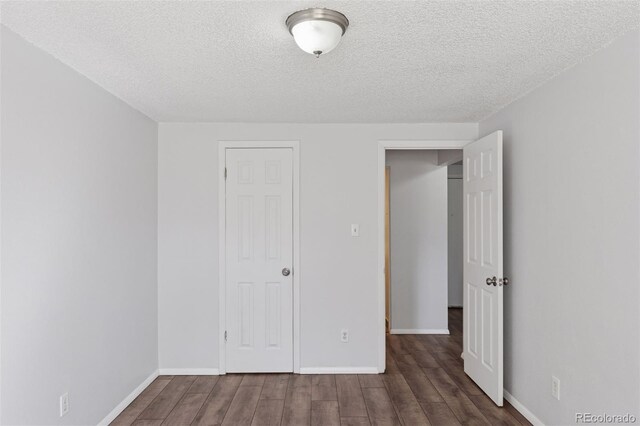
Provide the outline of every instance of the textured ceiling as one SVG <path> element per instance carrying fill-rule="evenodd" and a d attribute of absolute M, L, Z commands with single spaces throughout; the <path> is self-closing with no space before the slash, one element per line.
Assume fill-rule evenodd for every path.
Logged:
<path fill-rule="evenodd" d="M 1 12 L 2 23 L 154 119 L 162 121 L 273 122 L 475 122 L 499 109 L 639 24 L 639 1 L 511 1 L 297 1 L 129 2 L 107 1 L 77 2 L 2 2 Z M 314 6 L 334 8 L 346 14 L 352 24 L 336 50 L 318 59 L 298 49 L 283 22 L 292 11 Z"/>

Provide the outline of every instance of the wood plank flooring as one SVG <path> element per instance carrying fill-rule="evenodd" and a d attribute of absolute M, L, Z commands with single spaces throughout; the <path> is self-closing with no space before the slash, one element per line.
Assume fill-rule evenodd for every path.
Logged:
<path fill-rule="evenodd" d="M 449 309 L 450 335 L 391 335 L 387 337 L 387 372 L 381 375 L 303 375 L 281 374 L 231 374 L 223 376 L 160 376 L 110 424 L 117 426 L 202 425 L 273 425 L 312 426 L 411 425 L 529 425 L 530 423 L 505 401 L 505 407 L 499 408 L 464 374 L 462 358 L 462 310 Z"/>

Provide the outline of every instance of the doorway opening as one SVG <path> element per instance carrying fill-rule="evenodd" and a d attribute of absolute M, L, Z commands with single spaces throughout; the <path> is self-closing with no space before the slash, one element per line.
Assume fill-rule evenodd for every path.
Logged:
<path fill-rule="evenodd" d="M 427 181 L 417 185 L 421 178 L 408 172 L 415 166 L 426 167 L 423 163 L 428 163 L 431 169 L 423 174 L 437 174 L 438 167 L 453 165 L 462 161 L 463 188 L 463 257 L 463 297 L 462 328 L 455 358 L 463 364 L 463 373 L 473 380 L 496 405 L 503 406 L 503 289 L 510 281 L 503 276 L 502 203 L 502 131 L 497 131 L 474 141 L 378 141 L 379 276 L 379 372 L 387 369 L 387 351 L 397 334 L 407 334 L 412 345 L 422 352 L 420 338 L 449 333 L 448 308 L 448 260 L 438 262 L 439 257 L 448 258 L 447 248 L 433 251 L 430 246 L 444 240 L 444 247 L 448 247 L 447 203 L 448 185 L 441 185 L 440 200 L 435 196 L 430 204 L 424 204 L 423 196 L 412 194 L 407 188 L 416 187 L 418 192 L 431 185 Z M 394 150 L 404 151 L 399 154 L 411 167 L 395 167 L 401 172 L 399 192 L 404 198 L 405 210 L 399 226 L 406 230 L 394 245 L 394 166 L 389 167 L 389 197 L 385 196 L 385 174 L 388 153 L 391 163 Z M 433 288 L 423 285 L 407 290 L 407 282 L 437 280 L 439 275 L 440 285 Z M 389 251 L 385 243 L 385 199 L 389 199 Z M 389 270 L 389 335 L 387 328 L 386 270 Z M 399 248 L 408 254 L 396 258 L 394 268 L 394 252 Z M 445 225 L 431 229 L 439 216 Z M 448 181 L 448 171 L 440 170 L 443 180 Z M 385 268 L 387 250 L 389 255 L 390 268 Z M 394 282 L 400 282 L 400 291 L 394 291 Z M 440 214 L 429 212 L 439 206 Z"/>
<path fill-rule="evenodd" d="M 462 277 L 463 273 L 462 256 L 462 150 L 386 150 L 385 164 L 385 331 L 390 334 L 432 335 L 449 334 L 449 309 L 462 309 Z M 453 316 L 462 317 L 460 311 Z"/>

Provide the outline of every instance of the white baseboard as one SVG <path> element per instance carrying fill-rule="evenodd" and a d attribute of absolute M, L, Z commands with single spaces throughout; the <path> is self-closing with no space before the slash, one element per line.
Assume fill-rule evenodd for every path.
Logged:
<path fill-rule="evenodd" d="M 159 371 L 159 375 L 219 375 L 219 369 L 215 368 L 161 368 Z"/>
<path fill-rule="evenodd" d="M 300 374 L 379 374 L 377 367 L 300 367 Z"/>
<path fill-rule="evenodd" d="M 450 334 L 449 329 L 391 329 L 391 334 L 431 334 L 446 335 Z"/>
<path fill-rule="evenodd" d="M 530 422 L 531 422 L 533 426 L 544 426 L 544 423 L 541 421 L 532 413 L 521 403 L 508 392 L 507 392 L 505 388 L 504 393 L 504 399 L 506 400 L 517 410 Z"/>
<path fill-rule="evenodd" d="M 138 395 L 143 391 L 159 376 L 158 370 L 156 370 L 130 393 L 127 397 L 114 408 L 98 425 L 103 426 L 109 425 L 125 408 L 129 406 Z"/>

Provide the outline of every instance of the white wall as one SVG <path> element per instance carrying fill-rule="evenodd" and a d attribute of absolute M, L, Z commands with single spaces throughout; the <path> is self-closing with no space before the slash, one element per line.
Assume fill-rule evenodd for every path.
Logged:
<path fill-rule="evenodd" d="M 437 330 L 443 331 L 448 329 L 447 301 L 448 277 L 447 279 L 447 167 L 438 166 L 438 150 L 413 150 L 399 151 L 387 150 L 386 155 L 386 163 L 390 168 L 390 224 L 391 284 L 391 332 L 418 330 L 425 332 Z"/>
<path fill-rule="evenodd" d="M 474 139 L 477 135 L 477 124 L 427 125 L 352 125 L 161 123 L 159 127 L 159 236 L 159 359 L 161 368 L 218 368 L 218 279 L 217 140 L 301 140 L 301 324 L 302 332 L 301 367 L 377 367 L 378 290 L 377 285 L 377 139 Z M 349 228 L 352 223 L 360 223 L 360 238 L 351 238 Z M 350 330 L 349 344 L 340 343 L 339 334 L 342 327 Z"/>
<path fill-rule="evenodd" d="M 462 174 L 462 165 L 452 165 L 448 167 L 448 239 L 448 306 L 453 307 L 463 307 L 463 182 L 461 178 Z"/>
<path fill-rule="evenodd" d="M 640 415 L 639 257 L 640 83 L 640 39 L 637 29 L 481 123 L 482 136 L 498 129 L 504 130 L 504 163 L 505 273 L 512 283 L 505 291 L 505 388 L 546 424 L 569 424 L 575 422 L 575 412 Z M 557 401 L 551 397 L 551 374 L 561 379 L 561 400 Z"/>
<path fill-rule="evenodd" d="M 3 27 L 1 31 L 2 151 L 1 177 L 2 193 L 2 349 L 1 366 L 2 424 L 96 424 L 157 368 L 157 198 L 157 124 Z M 70 392 L 70 412 L 59 419 L 58 398 L 63 392 Z"/>

